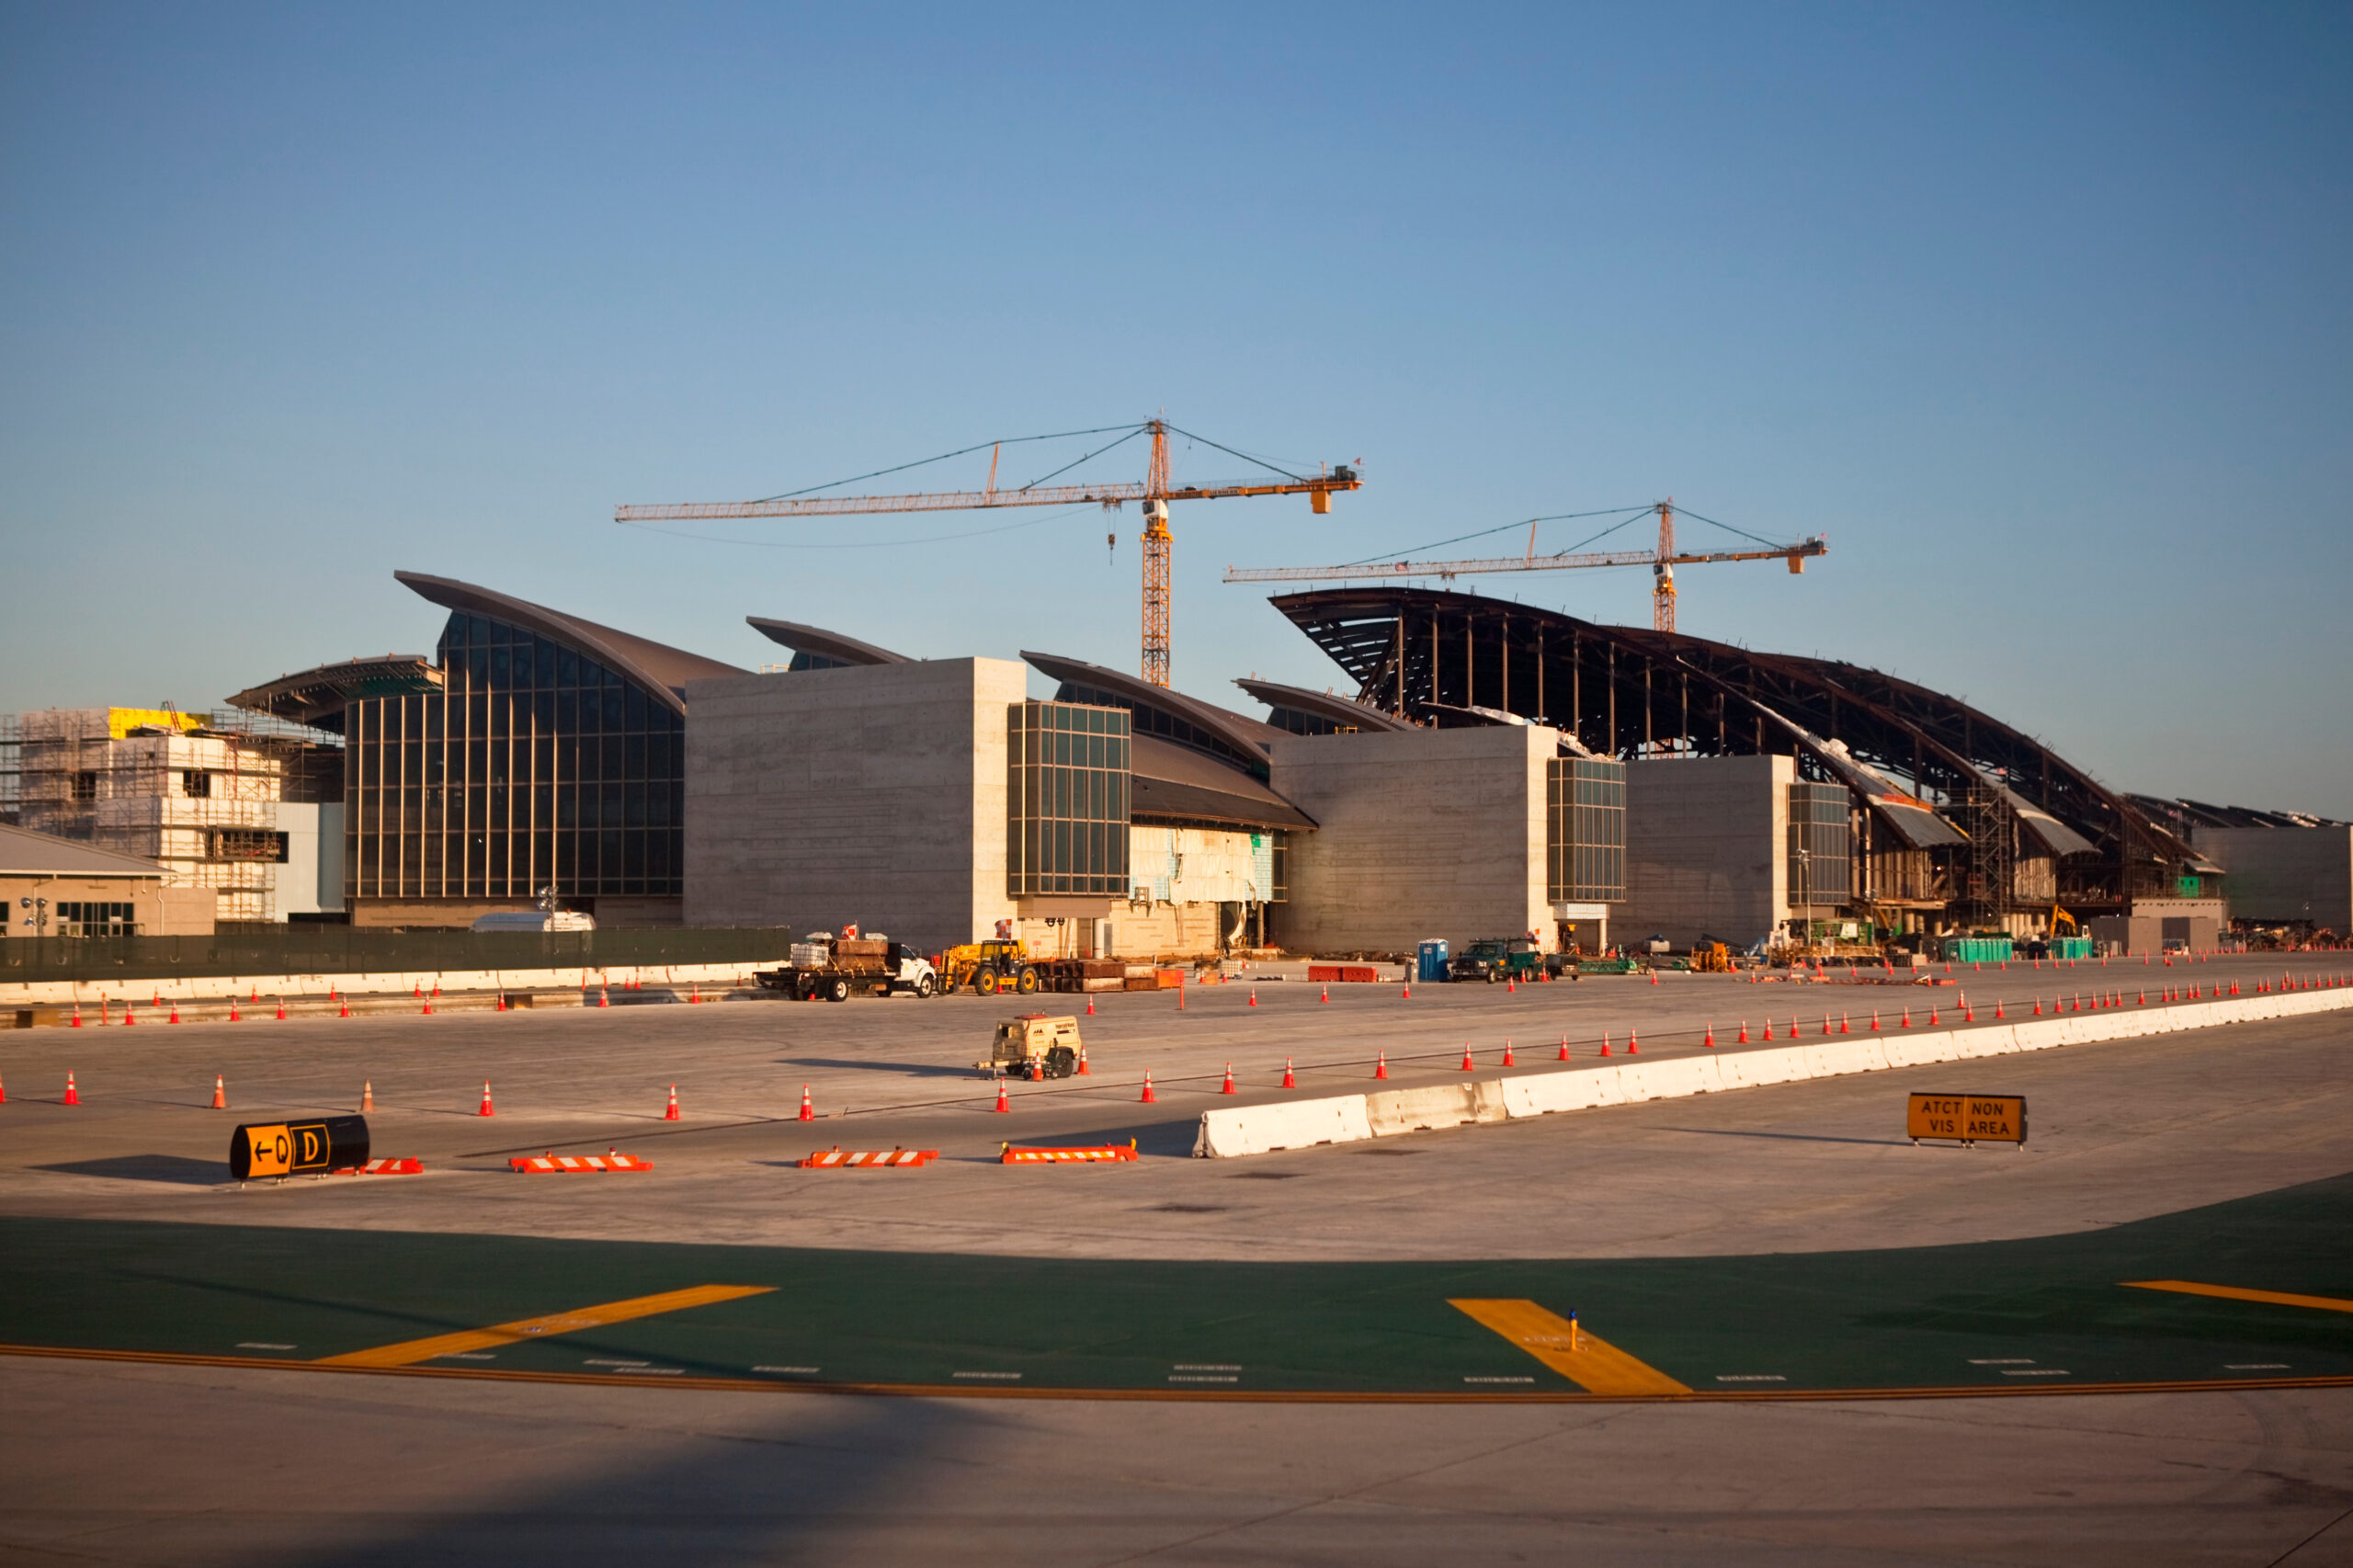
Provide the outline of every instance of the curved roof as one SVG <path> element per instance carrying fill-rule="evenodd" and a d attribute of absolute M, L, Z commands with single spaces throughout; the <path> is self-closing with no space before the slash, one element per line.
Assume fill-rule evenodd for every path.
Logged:
<path fill-rule="evenodd" d="M 1275 712 L 1274 727 L 1289 730 L 1280 719 L 1287 710 L 1336 725 L 1373 732 L 1395 732 L 1416 728 L 1411 722 L 1352 699 L 1277 683 L 1250 678 L 1235 680 L 1234 684 Z"/>
<path fill-rule="evenodd" d="M 1130 821 L 1208 824 L 1233 828 L 1314 829 L 1315 822 L 1265 784 L 1233 767 L 1193 749 L 1148 734 L 1131 734 L 1130 756 Z"/>
<path fill-rule="evenodd" d="M 396 571 L 394 578 L 427 600 L 453 610 L 490 617 L 527 630 L 593 659 L 638 686 L 681 715 L 685 712 L 684 689 L 689 680 L 752 673 L 743 669 L 472 585 L 417 573 Z"/>
<path fill-rule="evenodd" d="M 357 658 L 287 675 L 226 699 L 231 706 L 270 715 L 335 733 L 342 733 L 344 710 L 351 700 L 431 692 L 442 688 L 445 674 L 425 654 L 389 654 L 375 658 Z"/>
<path fill-rule="evenodd" d="M 812 656 L 813 667 L 824 667 L 814 664 L 818 659 L 834 665 L 874 665 L 910 663 L 907 657 L 847 636 L 809 625 L 754 616 L 745 617 L 747 623 L 779 644 L 793 649 L 796 654 L 795 667 L 800 667 L 800 656 Z"/>
<path fill-rule="evenodd" d="M 1022 659 L 1062 684 L 1069 700 L 1130 709 L 1137 735 L 1151 734 L 1220 759 L 1264 779 L 1268 771 L 1268 747 L 1288 733 L 1265 722 L 1195 699 L 1114 670 L 1062 656 L 1023 651 Z"/>
<path fill-rule="evenodd" d="M 2129 897 L 2170 892 L 2170 877 L 2192 851 L 2177 835 L 2033 737 L 1949 697 L 1885 673 L 1838 661 L 1761 653 L 1681 634 L 1587 622 L 1563 614 L 1470 595 L 1404 587 L 1371 586 L 1280 596 L 1271 602 L 1360 683 L 1363 698 L 1414 715 L 1425 704 L 1490 705 L 1545 719 L 1604 755 L 1639 755 L 1646 746 L 1672 744 L 1683 754 L 1740 754 L 1776 749 L 1767 714 L 1809 733 L 1874 772 L 1905 779 L 1912 793 L 1952 809 L 2007 810 L 2021 829 L 2056 849 L 2045 824 L 2020 816 L 1989 783 L 2045 814 L 2099 852 L 2069 867 L 2066 903 L 2115 904 Z"/>

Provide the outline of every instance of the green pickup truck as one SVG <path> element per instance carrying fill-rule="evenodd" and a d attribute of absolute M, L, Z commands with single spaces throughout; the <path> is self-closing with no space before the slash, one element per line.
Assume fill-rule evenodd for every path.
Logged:
<path fill-rule="evenodd" d="M 1491 983 L 1510 980 L 1529 980 L 1547 972 L 1559 972 L 1558 956 L 1547 957 L 1532 938 L 1478 938 L 1449 958 L 1448 979 L 1452 982 L 1482 981 Z"/>

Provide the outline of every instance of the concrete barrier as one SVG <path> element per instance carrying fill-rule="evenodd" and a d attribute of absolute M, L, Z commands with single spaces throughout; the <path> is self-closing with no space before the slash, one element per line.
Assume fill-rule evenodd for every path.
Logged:
<path fill-rule="evenodd" d="M 2353 1008 L 2353 989 L 2249 996 L 2133 1011 L 2065 1016 L 1938 1030 L 1587 1067 L 1204 1113 L 1194 1153 L 1199 1156 L 1225 1157 L 1747 1087 L 2141 1038 L 2151 1035 Z"/>
<path fill-rule="evenodd" d="M 1204 1113 L 1194 1151 L 1196 1157 L 1229 1157 L 1370 1139 L 1374 1135 L 1367 1118 L 1366 1096 L 1355 1095 L 1311 1100 L 1217 1109 Z"/>

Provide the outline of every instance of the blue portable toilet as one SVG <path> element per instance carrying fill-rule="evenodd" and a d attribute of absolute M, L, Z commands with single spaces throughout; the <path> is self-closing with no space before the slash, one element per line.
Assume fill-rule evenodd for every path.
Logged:
<path fill-rule="evenodd" d="M 1425 939 L 1418 946 L 1415 979 L 1427 983 L 1443 983 L 1447 977 L 1449 949 L 1446 939 Z"/>

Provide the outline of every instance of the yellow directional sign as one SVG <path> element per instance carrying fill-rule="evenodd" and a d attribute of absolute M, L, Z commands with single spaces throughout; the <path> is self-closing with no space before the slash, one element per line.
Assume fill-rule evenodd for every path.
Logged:
<path fill-rule="evenodd" d="M 1966 1144 L 1981 1142 L 2023 1144 L 2028 1135 L 2027 1103 L 2024 1096 L 1955 1093 L 1912 1093 L 1908 1097 L 1906 1133 L 1915 1142 L 1923 1139 L 1954 1140 Z"/>
<path fill-rule="evenodd" d="M 340 1116 L 297 1123 L 240 1125 L 233 1133 L 230 1160 L 232 1176 L 239 1180 L 278 1177 L 365 1165 L 369 1154 L 369 1135 L 364 1117 Z"/>

